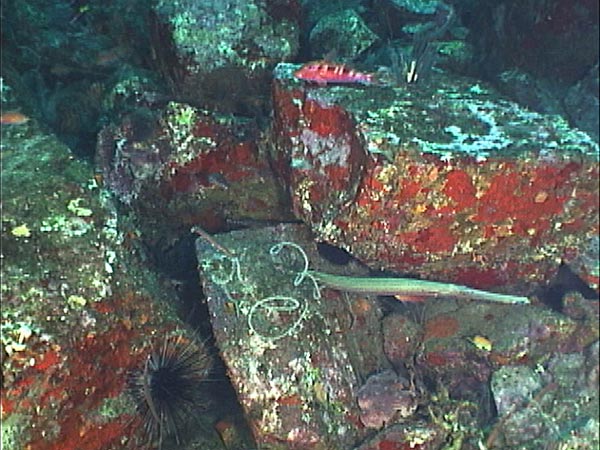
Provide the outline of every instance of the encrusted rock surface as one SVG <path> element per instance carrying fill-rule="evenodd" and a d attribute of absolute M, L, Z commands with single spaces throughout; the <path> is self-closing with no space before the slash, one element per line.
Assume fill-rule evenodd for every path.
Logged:
<path fill-rule="evenodd" d="M 378 41 L 377 35 L 371 31 L 357 12 L 352 9 L 347 9 L 338 12 L 323 16 L 319 20 L 311 30 L 309 40 L 311 47 L 311 51 L 316 55 L 320 54 L 324 57 L 330 52 L 335 51 L 337 57 L 343 60 L 356 58 L 373 44 Z"/>
<path fill-rule="evenodd" d="M 14 1 L 14 15 L 4 18 L 14 42 L 6 42 L 6 71 L 15 92 L 0 79 L 2 102 L 2 373 L 0 394 L 3 450 L 101 450 L 155 447 L 162 449 L 357 450 L 547 448 L 586 450 L 599 447 L 599 308 L 583 290 L 561 285 L 561 269 L 571 268 L 596 290 L 600 281 L 598 200 L 598 38 L 598 1 L 453 2 L 405 0 L 362 2 L 275 0 L 194 0 L 117 3 L 102 9 L 84 2 Z M 150 444 L 147 427 L 161 420 L 151 413 L 150 355 L 172 335 L 193 339 L 173 310 L 188 289 L 190 322 L 208 330 L 207 318 L 195 315 L 208 305 L 215 343 L 257 441 L 251 444 L 241 417 L 232 417 L 227 401 L 217 405 L 225 416 L 193 409 L 181 443 L 172 437 Z M 450 298 L 425 298 L 420 304 L 324 288 L 313 279 L 309 269 L 374 279 L 381 268 L 396 273 L 531 296 L 531 305 L 505 305 Z M 312 59 L 337 48 L 340 61 L 362 57 L 357 69 L 376 72 L 375 64 L 391 65 L 375 73 L 375 85 L 314 86 L 292 78 L 297 65 L 277 63 L 297 58 L 302 40 L 301 58 Z M 90 155 L 87 144 L 102 125 L 97 148 L 97 173 L 71 154 Z M 343 263 L 325 262 L 320 241 L 350 250 Z M 559 275 L 541 291 L 558 291 L 553 311 L 533 298 L 554 276 L 560 263 Z M 519 104 L 508 101 L 478 79 L 500 80 Z M 523 105 L 545 113 L 560 113 L 594 138 L 567 126 L 563 119 L 526 110 Z M 35 118 L 54 128 L 71 150 L 39 128 Z M 187 279 L 158 276 L 151 263 L 168 272 L 187 271 Z M 221 397 L 229 393 L 222 378 L 209 386 Z M 134 370 L 143 391 L 127 396 Z M 194 255 L 198 260 L 204 297 L 197 284 Z M 459 78 L 452 73 L 471 74 L 479 79 Z M 11 96 L 18 91 L 25 96 L 22 103 Z"/>
<path fill-rule="evenodd" d="M 272 68 L 279 62 L 293 58 L 298 53 L 301 15 L 299 3 L 295 0 L 234 0 L 202 1 L 184 0 L 179 2 L 165 1 L 156 2 L 151 44 L 155 56 L 154 63 L 157 69 L 170 84 L 172 89 L 189 101 L 218 111 L 235 112 L 247 115 L 266 114 L 269 103 L 269 88 Z"/>
<path fill-rule="evenodd" d="M 361 411 L 360 418 L 362 424 L 369 428 L 380 429 L 386 425 L 392 423 L 395 418 L 405 419 L 413 415 L 418 406 L 418 397 L 413 386 L 412 388 L 409 380 L 399 376 L 392 370 L 387 370 L 370 376 L 365 383 L 359 390 L 357 394 L 357 399 L 358 405 Z"/>
<path fill-rule="evenodd" d="M 275 227 L 230 232 L 197 239 L 197 254 L 215 337 L 228 371 L 260 447 L 280 449 L 297 446 L 308 449 L 389 448 L 440 448 L 440 442 L 468 443 L 501 442 L 506 439 L 501 414 L 493 434 L 484 435 L 478 423 L 492 421 L 489 388 L 491 375 L 507 366 L 528 373 L 561 373 L 562 380 L 574 380 L 567 363 L 577 352 L 587 355 L 577 363 L 585 370 L 571 389 L 598 378 L 593 365 L 598 336 L 598 305 L 578 297 L 570 301 L 572 311 L 579 311 L 576 319 L 535 305 L 506 305 L 465 300 L 439 299 L 406 306 L 397 302 L 384 308 L 374 296 L 335 291 L 315 284 L 310 269 L 345 274 L 359 279 L 368 273 L 354 262 L 341 267 L 322 261 L 304 226 L 284 225 Z M 598 397 L 588 391 L 589 403 L 581 396 L 576 400 L 582 421 Z M 501 412 L 524 405 L 512 397 L 500 405 Z M 520 441 L 526 449 L 540 437 L 534 431 Z M 540 383 L 526 392 L 533 393 L 555 381 L 540 376 Z M 585 425 L 576 421 L 571 426 L 575 434 L 586 434 Z M 529 405 L 531 396 L 526 396 L 525 405 Z"/>
<path fill-rule="evenodd" d="M 173 290 L 143 266 L 137 258 L 140 245 L 127 222 L 119 222 L 109 197 L 99 188 L 90 165 L 74 158 L 69 150 L 53 136 L 45 134 L 33 121 L 17 127 L 2 127 L 3 202 L 2 229 L 3 276 L 2 281 L 2 448 L 40 450 L 137 448 L 146 438 L 139 429 L 140 420 L 136 413 L 136 406 L 126 392 L 128 376 L 134 370 L 140 369 L 153 346 L 169 333 L 183 333 L 168 300 L 174 298 Z"/>
<path fill-rule="evenodd" d="M 125 117 L 119 126 L 114 125 L 104 128 L 100 134 L 96 159 L 107 186 L 119 199 L 137 213 L 141 229 L 147 242 L 173 241 L 190 230 L 191 226 L 201 226 L 209 230 L 222 228 L 243 220 L 251 221 L 286 220 L 291 217 L 286 210 L 282 192 L 275 181 L 264 152 L 258 145 L 258 130 L 252 122 L 231 116 L 212 113 L 182 103 L 170 102 L 164 109 L 156 108 L 150 116 L 135 113 Z"/>
<path fill-rule="evenodd" d="M 586 448 L 586 445 L 600 445 L 598 409 L 600 406 L 596 386 L 589 383 L 590 370 L 585 367 L 597 359 L 598 346 L 597 342 L 585 352 L 553 354 L 548 362 L 535 368 L 520 366 L 505 366 L 493 373 L 491 380 L 491 388 L 499 417 L 494 444 L 508 446 L 512 448 L 522 446 L 529 448 L 553 441 L 561 441 L 569 448 Z"/>
<path fill-rule="evenodd" d="M 312 265 L 320 263 L 313 242 L 308 239 L 307 230 L 301 226 L 282 226 L 214 235 L 215 245 L 202 237 L 197 240 L 197 254 L 215 336 L 228 372 L 260 448 L 347 449 L 366 433 L 359 421 L 359 411 L 356 399 L 360 378 L 386 364 L 381 351 L 381 338 L 375 330 L 380 311 L 376 305 L 365 300 L 357 307 L 354 302 L 340 294 L 332 291 L 318 293 L 312 277 L 303 275 L 306 263 L 299 248 L 288 245 L 276 247 L 283 242 L 292 242 L 304 249 Z"/>
<path fill-rule="evenodd" d="M 530 294 L 536 286 L 553 278 L 560 260 L 571 264 L 581 276 L 597 284 L 597 267 L 581 262 L 598 230 L 598 145 L 585 133 L 569 128 L 564 120 L 527 111 L 497 95 L 492 89 L 474 80 L 435 74 L 427 82 L 399 87 L 315 86 L 296 81 L 291 74 L 296 66 L 281 63 L 276 70 L 274 92 L 275 117 L 273 131 L 277 146 L 274 155 L 281 177 L 290 189 L 295 214 L 309 225 L 319 238 L 344 248 L 370 266 L 478 287 Z"/>

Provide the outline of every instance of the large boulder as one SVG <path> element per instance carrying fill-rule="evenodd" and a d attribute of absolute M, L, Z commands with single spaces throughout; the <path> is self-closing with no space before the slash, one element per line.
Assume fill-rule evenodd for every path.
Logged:
<path fill-rule="evenodd" d="M 372 267 L 474 286 L 528 294 L 554 276 L 560 260 L 572 265 L 581 276 L 596 284 L 599 275 L 594 264 L 598 229 L 598 146 L 587 134 L 571 128 L 559 117 L 536 114 L 506 100 L 485 84 L 466 78 L 433 75 L 428 82 L 395 87 L 346 85 L 321 87 L 300 82 L 292 75 L 297 66 L 281 63 L 275 72 L 273 138 L 276 142 L 274 158 L 281 177 L 289 189 L 295 214 L 310 226 L 318 238 L 344 248 Z"/>

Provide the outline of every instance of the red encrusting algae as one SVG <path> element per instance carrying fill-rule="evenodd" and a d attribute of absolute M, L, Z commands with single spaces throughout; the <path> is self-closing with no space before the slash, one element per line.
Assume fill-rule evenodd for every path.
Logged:
<path fill-rule="evenodd" d="M 46 412 L 38 417 L 39 424 L 32 429 L 31 440 L 28 445 L 28 450 L 43 450 L 97 449 L 110 448 L 118 445 L 128 425 L 132 420 L 132 416 L 122 415 L 113 420 L 103 417 L 99 411 L 94 413 L 106 399 L 115 397 L 123 393 L 128 372 L 138 364 L 141 358 L 139 352 L 132 351 L 131 342 L 135 332 L 124 326 L 118 326 L 103 333 L 84 337 L 72 347 L 76 355 L 62 359 L 52 352 L 48 352 L 42 360 L 44 370 L 50 374 L 47 380 L 36 381 L 32 390 L 40 390 L 39 404 Z M 43 430 L 51 429 L 50 422 L 54 423 L 59 418 L 57 436 L 42 435 Z M 31 371 L 40 372 L 40 367 L 33 367 Z M 86 415 L 80 414 L 82 410 L 92 412 Z"/>
<path fill-rule="evenodd" d="M 424 341 L 435 338 L 447 338 L 455 335 L 459 329 L 459 323 L 456 318 L 446 315 L 440 315 L 428 320 L 425 324 Z"/>

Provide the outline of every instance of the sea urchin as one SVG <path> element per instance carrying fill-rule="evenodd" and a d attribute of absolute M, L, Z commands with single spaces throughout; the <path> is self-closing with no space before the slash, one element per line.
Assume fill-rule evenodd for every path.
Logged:
<path fill-rule="evenodd" d="M 159 348 L 155 348 L 147 357 L 142 369 L 133 373 L 130 379 L 130 388 L 143 423 L 144 430 L 150 444 L 157 444 L 160 449 L 166 436 L 174 436 L 177 442 L 180 443 L 180 433 L 193 412 L 204 406 L 201 384 L 208 379 L 211 368 L 211 360 L 210 353 L 203 344 L 192 338 L 177 335 L 166 337 Z"/>

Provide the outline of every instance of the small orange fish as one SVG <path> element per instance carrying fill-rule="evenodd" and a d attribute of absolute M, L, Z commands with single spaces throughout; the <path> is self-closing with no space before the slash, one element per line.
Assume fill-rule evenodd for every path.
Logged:
<path fill-rule="evenodd" d="M 21 125 L 27 123 L 30 119 L 29 117 L 17 111 L 10 111 L 4 112 L 0 115 L 0 124 L 5 125 Z"/>
<path fill-rule="evenodd" d="M 326 61 L 314 61 L 306 64 L 294 72 L 294 76 L 299 79 L 310 82 L 316 83 L 321 86 L 329 84 L 360 84 L 369 85 L 375 83 L 375 78 L 373 74 L 359 72 L 349 68 L 347 66 Z"/>

